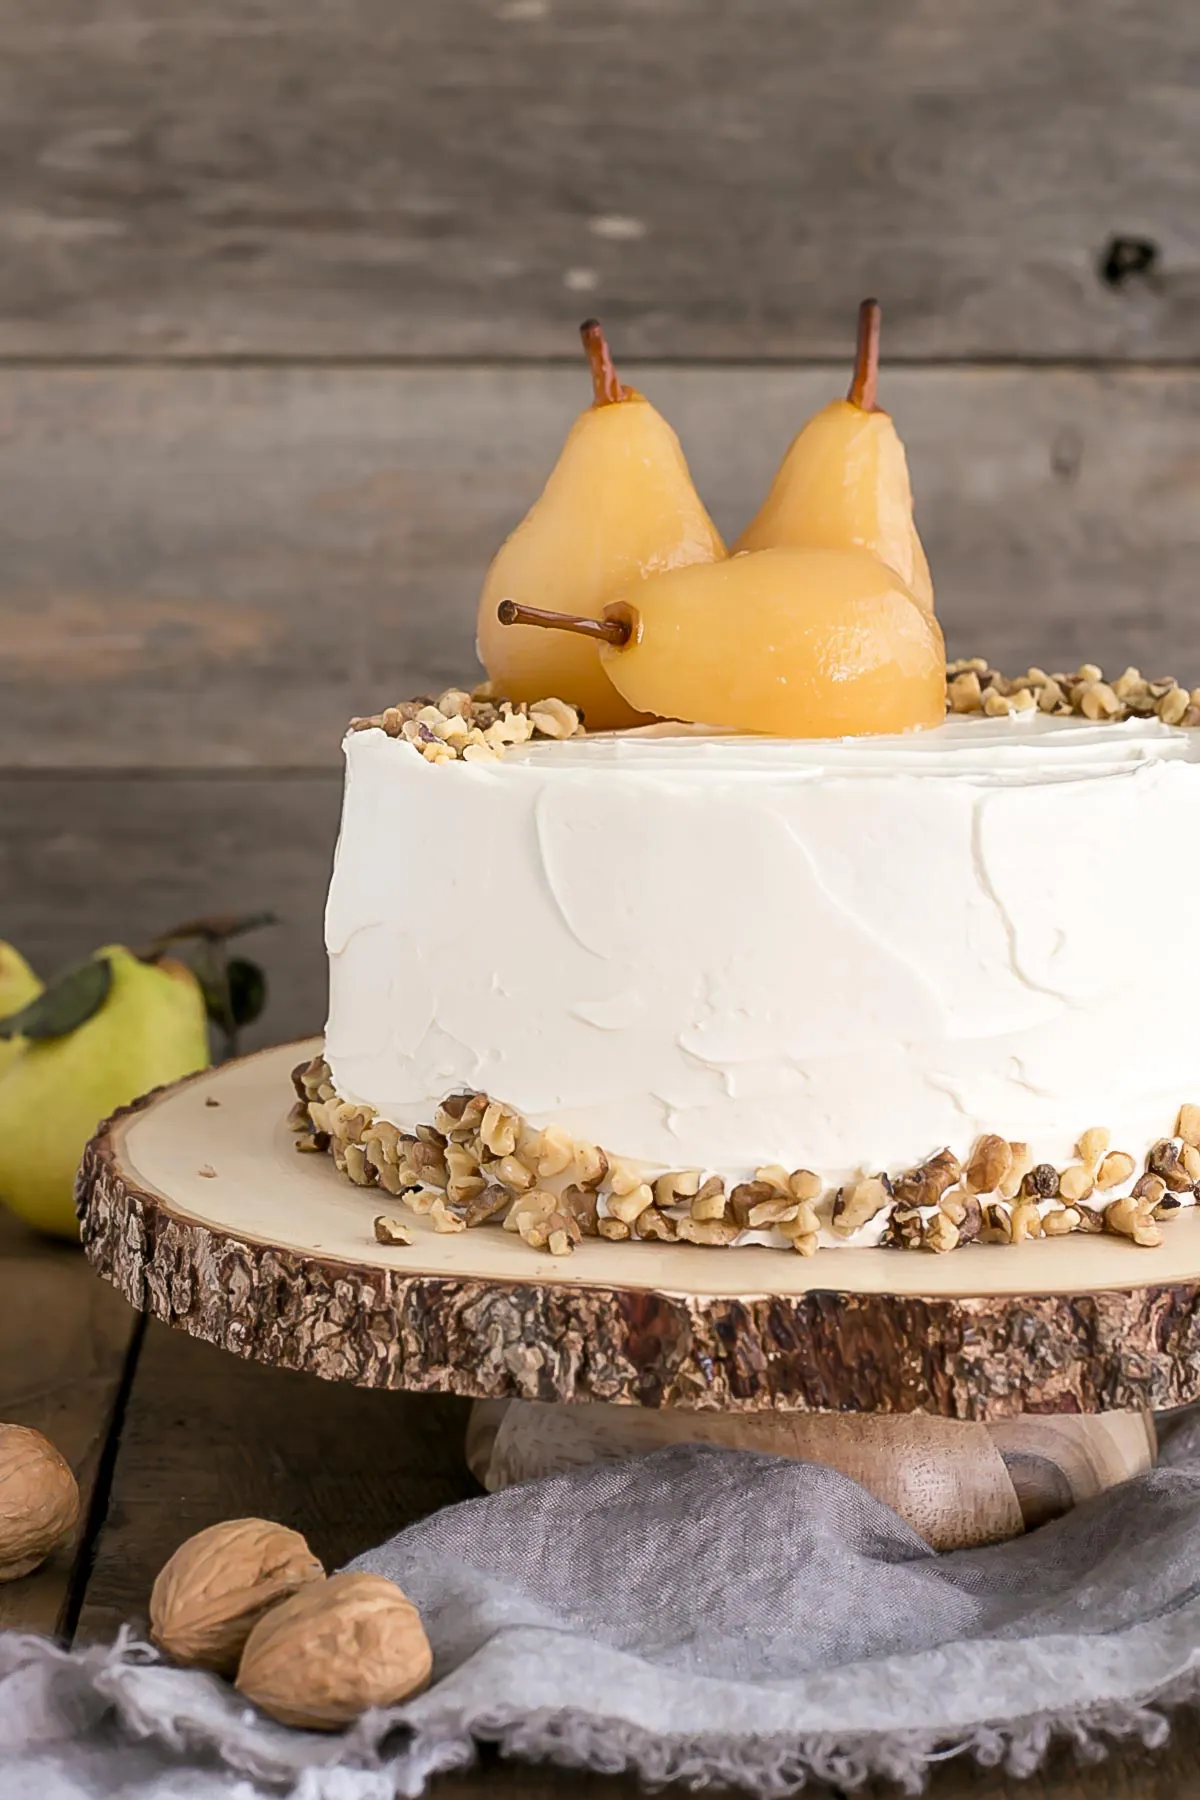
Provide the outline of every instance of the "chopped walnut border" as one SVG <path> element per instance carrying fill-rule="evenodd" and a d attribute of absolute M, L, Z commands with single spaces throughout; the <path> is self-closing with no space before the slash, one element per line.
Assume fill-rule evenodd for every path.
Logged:
<path fill-rule="evenodd" d="M 376 728 L 410 743 L 428 761 L 435 764 L 456 761 L 483 763 L 499 761 L 507 749 L 534 738 L 560 740 L 583 734 L 581 711 L 554 697 L 528 703 L 495 699 L 489 683 L 468 692 L 458 689 L 446 689 L 436 700 L 423 696 L 388 707 L 378 714 L 349 721 L 352 733 Z"/>
<path fill-rule="evenodd" d="M 988 665 L 986 659 L 976 658 L 949 663 L 947 670 L 947 708 L 953 714 L 1000 716 L 1035 710 L 1054 716 L 1078 715 L 1096 723 L 1116 723 L 1132 717 L 1155 717 L 1169 726 L 1195 727 L 1200 724 L 1200 688 L 1186 690 L 1171 677 L 1148 679 L 1131 666 L 1111 683 L 1105 681 L 1101 667 L 1086 663 L 1074 672 L 1049 674 L 1036 666 L 1017 678 L 1007 678 Z"/>
<path fill-rule="evenodd" d="M 494 1222 L 518 1234 L 530 1248 L 566 1257 L 585 1236 L 729 1247 L 746 1238 L 812 1256 L 822 1241 L 851 1239 L 887 1212 L 881 1243 L 890 1248 L 946 1253 L 975 1241 L 1016 1244 L 1035 1238 L 1107 1231 L 1148 1249 L 1163 1243 L 1163 1225 L 1196 1200 L 1200 1177 L 1200 1105 L 1181 1106 L 1173 1137 L 1160 1139 L 1147 1151 L 1141 1175 L 1130 1152 L 1111 1149 L 1109 1131 L 1096 1126 L 1080 1134 L 1076 1161 L 1062 1168 L 1035 1160 L 1029 1146 L 989 1134 L 979 1139 L 964 1164 L 947 1148 L 895 1179 L 880 1171 L 828 1190 L 815 1171 L 768 1165 L 739 1183 L 697 1168 L 655 1172 L 574 1139 L 554 1125 L 540 1130 L 484 1093 L 464 1092 L 446 1097 L 432 1122 L 405 1134 L 370 1108 L 338 1097 L 325 1060 L 319 1056 L 292 1071 L 297 1098 L 290 1117 L 300 1151 L 328 1152 L 341 1172 L 359 1187 L 380 1189 L 447 1234 Z M 382 1213 L 375 1218 L 375 1237 L 383 1243 L 407 1242 L 403 1220 Z"/>
<path fill-rule="evenodd" d="M 1072 673 L 1049 673 L 1035 666 L 1019 677 L 1007 678 L 981 658 L 952 661 L 946 668 L 946 706 L 949 715 L 999 717 L 1035 710 L 1053 716 L 1079 716 L 1095 723 L 1117 723 L 1130 718 L 1156 718 L 1166 725 L 1190 728 L 1200 725 L 1200 686 L 1189 691 L 1170 677 L 1148 679 L 1132 666 L 1108 684 L 1099 665 L 1085 664 Z M 497 697 L 491 683 L 484 683 L 471 691 L 449 688 L 436 698 L 420 696 L 350 722 L 351 732 L 380 728 L 390 737 L 406 739 L 430 762 L 495 762 L 512 746 L 534 739 L 563 739 L 586 734 L 582 710 L 558 698 L 516 703 Z"/>

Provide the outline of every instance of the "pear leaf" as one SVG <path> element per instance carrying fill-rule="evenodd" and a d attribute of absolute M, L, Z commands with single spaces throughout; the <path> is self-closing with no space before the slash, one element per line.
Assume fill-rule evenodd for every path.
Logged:
<path fill-rule="evenodd" d="M 108 958 L 89 959 L 63 972 L 22 1009 L 0 1020 L 0 1041 L 20 1036 L 33 1041 L 45 1041 L 67 1036 L 94 1016 L 106 999 L 112 986 L 113 974 Z"/>
<path fill-rule="evenodd" d="M 199 977 L 208 1016 L 211 1022 L 230 1036 L 259 1017 L 266 1003 L 267 995 L 267 981 L 264 971 L 257 964 L 242 958 L 230 958 L 211 971 L 204 971 Z"/>
<path fill-rule="evenodd" d="M 227 965 L 227 977 L 232 1015 L 238 1028 L 252 1024 L 262 1013 L 266 1004 L 268 988 L 266 975 L 259 965 L 245 958 L 231 958 Z"/>

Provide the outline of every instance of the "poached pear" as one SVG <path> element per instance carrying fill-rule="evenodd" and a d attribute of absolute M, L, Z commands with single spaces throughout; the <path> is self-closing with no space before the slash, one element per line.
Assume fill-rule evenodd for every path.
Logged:
<path fill-rule="evenodd" d="M 499 694 L 518 702 L 555 696 L 581 708 L 588 730 L 616 729 L 645 721 L 612 686 L 593 642 L 523 627 L 503 629 L 496 616 L 504 600 L 539 608 L 567 606 L 576 614 L 598 620 L 607 601 L 648 575 L 723 558 L 726 550 L 694 487 L 677 436 L 665 419 L 641 394 L 619 382 L 599 323 L 588 320 L 580 329 L 592 369 L 594 400 L 572 427 L 541 496 L 498 552 L 486 576 L 478 612 L 477 652 Z"/>
<path fill-rule="evenodd" d="M 911 487 L 905 451 L 890 415 L 876 403 L 880 309 L 873 299 L 861 303 L 855 372 L 847 399 L 833 401 L 814 415 L 790 444 L 761 509 L 734 544 L 734 553 L 781 547 L 840 549 L 856 547 L 869 551 L 896 572 L 916 600 L 928 611 L 933 611 L 933 590 L 927 561 L 914 521 Z"/>
<path fill-rule="evenodd" d="M 899 732 L 937 725 L 945 717 L 945 654 L 940 628 L 891 568 L 864 550 L 776 549 L 735 555 L 725 561 L 653 575 L 607 606 L 601 622 L 548 613 L 523 620 L 594 640 L 610 678 L 635 710 L 730 730 L 794 738 L 822 738 Z"/>
<path fill-rule="evenodd" d="M 21 1010 L 42 991 L 42 983 L 19 951 L 9 943 L 0 940 L 0 1020 Z M 23 1052 L 24 1044 L 20 1038 L 9 1041 L 0 1039 L 0 1074 Z"/>
<path fill-rule="evenodd" d="M 87 985 L 104 996 L 89 1017 L 58 1035 L 41 1034 L 26 1040 L 21 1053 L 0 1076 L 0 1198 L 14 1212 L 38 1229 L 66 1237 L 78 1235 L 73 1200 L 74 1178 L 86 1144 L 102 1120 L 151 1089 L 206 1067 L 210 1058 L 203 992 L 190 969 L 174 958 L 145 963 L 121 945 L 98 949 L 91 963 L 107 963 L 107 979 Z M 88 963 L 74 974 L 88 974 Z"/>

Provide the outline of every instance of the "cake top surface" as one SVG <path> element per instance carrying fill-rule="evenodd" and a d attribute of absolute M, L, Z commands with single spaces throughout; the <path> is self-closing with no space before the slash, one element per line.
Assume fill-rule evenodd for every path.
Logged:
<path fill-rule="evenodd" d="M 1027 711 L 994 718 L 950 715 L 940 727 L 899 735 L 806 740 L 735 734 L 669 721 L 631 730 L 580 735 L 560 740 L 539 737 L 506 748 L 503 764 L 508 771 L 625 772 L 654 776 L 816 778 L 822 775 L 954 779 L 999 785 L 1088 779 L 1127 773 L 1152 762 L 1200 760 L 1200 734 L 1147 717 L 1099 723 L 1076 716 L 1061 717 Z M 371 739 L 383 754 L 415 758 L 413 747 L 378 730 L 350 737 Z M 496 777 L 500 764 L 463 765 L 478 777 Z"/>

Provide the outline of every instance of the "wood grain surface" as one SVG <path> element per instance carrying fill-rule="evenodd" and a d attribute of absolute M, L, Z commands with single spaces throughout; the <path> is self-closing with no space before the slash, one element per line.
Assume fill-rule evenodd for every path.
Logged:
<path fill-rule="evenodd" d="M 587 389 L 582 370 L 234 370 L 0 371 L 0 554 L 0 767 L 336 768 L 347 718 L 470 676 L 478 589 L 491 554 L 535 497 Z M 926 368 L 885 371 L 883 391 L 909 444 L 918 507 L 951 654 L 987 654 L 1010 671 L 1099 660 L 1117 673 L 1129 661 L 1200 680 L 1200 611 L 1194 596 L 1200 540 L 1200 375 Z M 844 386 L 845 371 L 652 368 L 638 379 L 675 423 L 718 524 L 732 536 L 755 510 L 782 450 L 810 411 Z"/>
<path fill-rule="evenodd" d="M 121 1433 L 107 1520 L 99 1537 L 79 1623 L 78 1642 L 105 1641 L 123 1621 L 143 1622 L 150 1588 L 162 1562 L 185 1534 L 224 1517 L 267 1515 L 299 1528 L 331 1565 L 433 1509 L 478 1492 L 461 1459 L 466 1408 L 452 1399 L 366 1393 L 247 1363 L 152 1323 L 148 1330 Z M 1021 1781 L 955 1758 L 932 1771 L 930 1800 L 1175 1800 L 1200 1788 L 1200 1735 L 1193 1714 L 1179 1713 L 1169 1745 L 1152 1754 L 1138 1746 L 1120 1748 L 1095 1768 L 1081 1768 L 1067 1747 L 1052 1753 L 1045 1771 Z M 469 1800 L 486 1792 L 524 1800 L 616 1800 L 645 1792 L 634 1780 L 510 1763 L 485 1752 L 478 1769 L 439 1777 L 433 1800 Z M 895 1787 L 880 1782 L 863 1791 L 873 1800 L 894 1800 Z M 814 1794 L 836 1800 L 833 1790 L 813 1788 Z"/>
<path fill-rule="evenodd" d="M 478 1491 L 462 1454 L 468 1408 L 452 1398 L 420 1399 L 345 1391 L 283 1371 L 247 1370 L 233 1358 L 151 1323 L 124 1423 L 106 1523 L 99 1539 L 78 1627 L 81 1641 L 107 1641 L 127 1619 L 144 1624 L 152 1579 L 180 1541 L 209 1525 L 239 1515 L 272 1518 L 302 1530 L 327 1568 L 333 1569 L 418 1517 Z"/>
<path fill-rule="evenodd" d="M 96 1282 L 76 1248 L 38 1237 L 0 1210 L 0 1420 L 29 1426 L 47 1435 L 71 1465 L 81 1490 L 82 1510 L 77 1530 L 35 1573 L 19 1581 L 0 1584 L 0 1628 L 55 1634 L 69 1625 L 77 1585 L 73 1574 L 86 1551 L 92 1501 L 105 1502 L 96 1491 L 108 1435 L 115 1426 L 122 1381 L 143 1320 L 113 1291 Z"/>
<path fill-rule="evenodd" d="M 418 7 L 373 0 L 188 4 L 188 0 L 43 0 L 33 12 L 10 1 L 0 11 L 5 189 L 0 214 L 0 349 L 10 354 L 555 355 L 563 348 L 562 305 L 604 311 L 639 353 L 706 357 L 841 355 L 849 312 L 863 293 L 884 290 L 903 355 L 1195 357 L 1200 276 L 1192 179 L 1200 106 L 1200 13 L 1176 0 L 994 0 L 988 4 L 739 0 L 444 0 Z M 1148 234 L 1162 249 L 1159 278 L 1106 288 L 1095 267 L 1111 235 Z"/>
<path fill-rule="evenodd" d="M 1200 679 L 1195 582 L 1200 486 L 1200 260 L 1192 177 L 1200 107 L 1200 13 L 1173 0 L 995 0 L 991 7 L 798 0 L 459 0 L 399 8 L 385 0 L 219 1 L 43 0 L 35 11 L 0 1 L 0 490 L 0 927 L 44 967 L 212 907 L 273 906 L 283 923 L 251 943 L 275 989 L 255 1042 L 317 1028 L 325 1008 L 320 913 L 340 798 L 337 742 L 346 716 L 463 675 L 482 568 L 538 488 L 581 397 L 573 323 L 600 311 L 626 358 L 659 359 L 637 377 L 672 416 L 719 522 L 737 528 L 805 411 L 842 386 L 853 306 L 870 289 L 887 303 L 885 396 L 905 434 L 951 647 L 1002 661 L 1133 661 Z M 138 1360 L 128 1310 L 71 1255 L 15 1230 L 0 1234 L 0 1413 L 47 1428 L 95 1490 L 77 1555 L 0 1594 L 0 1624 L 80 1626 L 89 1642 L 142 1613 L 154 1572 L 179 1536 L 217 1517 L 263 1511 L 296 1523 L 331 1561 L 473 1489 L 460 1458 L 463 1409 L 457 1401 L 353 1390 L 254 1365 L 153 1325 Z M 1064 1750 L 1028 1782 L 950 1761 L 933 1774 L 933 1800 L 1166 1800 L 1200 1789 L 1200 1731 L 1184 1716 L 1164 1753 L 1127 1749 L 1087 1772 Z M 635 1784 L 486 1759 L 481 1771 L 441 1778 L 439 1795 L 633 1796 Z M 1155 266 L 1112 285 L 1098 270 L 1112 237 L 1148 239 Z"/>
<path fill-rule="evenodd" d="M 242 941 L 246 952 L 263 965 L 269 982 L 268 1012 L 244 1036 L 247 1047 L 322 1029 L 326 1011 L 326 967 L 321 921 L 341 801 L 340 774 L 335 770 L 319 773 L 161 777 L 153 772 L 108 778 L 78 774 L 0 777 L 0 936 L 15 940 L 44 975 L 111 941 L 143 945 L 172 924 L 212 911 L 273 909 L 279 922 Z"/>
<path fill-rule="evenodd" d="M 46 1430 L 63 1446 L 85 1445 L 77 1467 L 106 1449 L 106 1492 L 75 1558 L 0 1591 L 0 1626 L 50 1630 L 73 1590 L 80 1644 L 104 1641 L 124 1622 L 143 1623 L 150 1588 L 160 1565 L 185 1534 L 224 1517 L 271 1515 L 300 1529 L 331 1566 L 425 1513 L 478 1492 L 462 1457 L 467 1408 L 455 1399 L 364 1392 L 248 1363 L 153 1323 L 149 1326 L 124 1407 L 114 1418 L 112 1377 L 123 1360 L 130 1313 L 88 1273 L 79 1255 L 8 1225 L 0 1225 L 1 1416 L 21 1418 Z M 1200 1788 L 1200 1736 L 1193 1713 L 1178 1713 L 1170 1744 L 1157 1753 L 1127 1746 L 1093 1769 L 1080 1768 L 1067 1748 L 1054 1751 L 1045 1770 L 1022 1782 L 953 1758 L 933 1771 L 931 1800 L 1175 1800 Z M 437 1800 L 466 1800 L 487 1792 L 524 1800 L 633 1796 L 642 1792 L 634 1781 L 507 1763 L 486 1752 L 478 1769 L 438 1779 Z M 872 1800 L 893 1800 L 894 1788 L 882 1783 L 868 1790 Z M 89 1340 L 88 1332 L 107 1310 L 110 1324 Z M 93 1349 L 101 1336 L 109 1347 L 99 1359 Z M 101 1360 L 111 1379 L 96 1379 Z"/>

